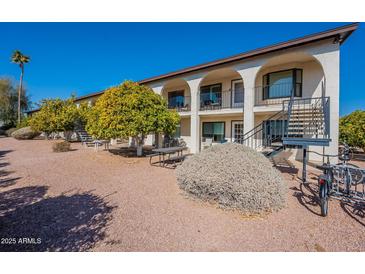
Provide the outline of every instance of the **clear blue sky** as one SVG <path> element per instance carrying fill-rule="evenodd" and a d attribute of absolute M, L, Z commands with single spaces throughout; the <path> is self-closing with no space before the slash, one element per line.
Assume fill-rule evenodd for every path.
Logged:
<path fill-rule="evenodd" d="M 99 91 L 128 79 L 135 81 L 215 59 L 225 57 L 260 47 L 343 25 L 347 23 L 0 23 L 1 38 L 0 49 L 0 76 L 9 76 L 18 81 L 19 68 L 10 62 L 10 57 L 13 50 L 18 49 L 32 58 L 31 63 L 25 67 L 25 83 L 32 100 L 36 102 L 43 98 L 57 97 L 66 98 L 74 91 L 78 96 Z M 361 23 L 359 28 L 343 45 L 341 49 L 341 115 L 346 114 L 356 109 L 365 109 L 365 91 L 363 83 L 365 28 Z"/>

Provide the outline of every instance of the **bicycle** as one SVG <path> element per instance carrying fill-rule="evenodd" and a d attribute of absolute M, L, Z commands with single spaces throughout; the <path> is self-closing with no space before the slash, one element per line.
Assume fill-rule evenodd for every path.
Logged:
<path fill-rule="evenodd" d="M 321 208 L 321 215 L 325 217 L 328 215 L 328 201 L 330 196 L 339 199 L 346 199 L 351 202 L 360 200 L 365 201 L 365 179 L 364 181 L 365 170 L 361 169 L 356 165 L 348 163 L 352 158 L 352 153 L 348 145 L 344 144 L 343 151 L 339 155 L 321 155 L 327 157 L 327 163 L 317 167 L 323 170 L 323 174 L 318 177 L 320 206 Z M 342 162 L 335 165 L 329 163 L 329 157 L 338 157 Z M 358 191 L 357 186 L 361 183 L 363 187 L 361 192 Z M 356 186 L 354 190 L 350 190 L 352 186 Z"/>

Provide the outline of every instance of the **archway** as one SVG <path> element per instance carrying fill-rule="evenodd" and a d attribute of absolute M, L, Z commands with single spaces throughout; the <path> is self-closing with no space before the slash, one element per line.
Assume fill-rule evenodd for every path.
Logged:
<path fill-rule="evenodd" d="M 200 106 L 200 110 L 222 109 L 229 108 L 243 108 L 244 102 L 244 85 L 243 80 L 241 76 L 238 72 L 231 68 L 222 68 L 210 72 L 204 77 L 200 83 L 198 93 Z"/>
<path fill-rule="evenodd" d="M 190 111 L 191 107 L 191 96 L 190 89 L 188 84 L 184 79 L 178 78 L 177 79 L 173 79 L 166 82 L 163 87 L 161 94 L 167 101 L 168 103 L 168 107 L 171 109 L 175 109 L 180 112 L 183 111 Z"/>
<path fill-rule="evenodd" d="M 303 52 L 293 52 L 285 54 L 279 55 L 269 59 L 260 69 L 256 75 L 255 82 L 255 106 L 281 104 L 283 100 L 287 100 L 294 91 L 294 96 L 300 98 L 308 98 L 321 96 L 323 91 L 322 86 L 325 80 L 325 75 L 321 63 L 313 56 Z"/>

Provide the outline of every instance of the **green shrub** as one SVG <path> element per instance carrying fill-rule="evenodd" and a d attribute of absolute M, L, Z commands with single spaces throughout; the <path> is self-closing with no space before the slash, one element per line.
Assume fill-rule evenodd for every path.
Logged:
<path fill-rule="evenodd" d="M 41 132 L 37 132 L 33 130 L 32 129 L 32 128 L 28 126 L 28 127 L 21 128 L 14 131 L 11 134 L 12 137 L 19 140 L 28 140 L 33 139 L 41 134 L 39 133 Z"/>
<path fill-rule="evenodd" d="M 29 117 L 26 117 L 22 118 L 21 122 L 17 124 L 16 128 L 18 128 L 18 129 L 30 126 L 29 122 L 30 120 L 30 118 Z"/>
<path fill-rule="evenodd" d="M 365 151 L 365 111 L 357 110 L 348 115 L 345 116 L 340 119 L 340 123 L 339 127 L 340 133 L 340 141 L 348 144 L 349 146 L 361 148 Z"/>
<path fill-rule="evenodd" d="M 52 149 L 53 147 L 53 152 L 66 152 L 71 150 L 71 146 L 70 142 L 64 141 L 62 142 L 58 142 L 53 144 Z"/>
<path fill-rule="evenodd" d="M 11 135 L 15 130 L 16 132 L 17 128 L 11 128 L 5 131 L 5 135 L 8 137 L 11 137 Z"/>

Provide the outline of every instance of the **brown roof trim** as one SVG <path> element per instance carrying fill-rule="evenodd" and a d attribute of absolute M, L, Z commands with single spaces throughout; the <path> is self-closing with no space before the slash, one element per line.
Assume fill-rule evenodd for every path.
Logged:
<path fill-rule="evenodd" d="M 283 42 L 269 46 L 257 49 L 243 53 L 231 56 L 227 58 L 220 59 L 213 61 L 190 67 L 176 71 L 149 78 L 139 81 L 140 84 L 146 84 L 154 81 L 161 80 L 179 75 L 196 71 L 216 66 L 225 64 L 260 55 L 284 49 L 298 46 L 313 42 L 322 40 L 327 39 L 333 37 L 338 37 L 338 41 L 341 44 L 350 36 L 352 32 L 358 28 L 358 23 L 355 23 L 313 34 Z"/>
<path fill-rule="evenodd" d="M 104 90 L 92 93 L 90 93 L 86 95 L 80 96 L 75 98 L 75 101 L 84 100 L 82 99 L 87 99 L 87 98 L 96 96 L 101 95 L 106 91 L 106 89 Z"/>

